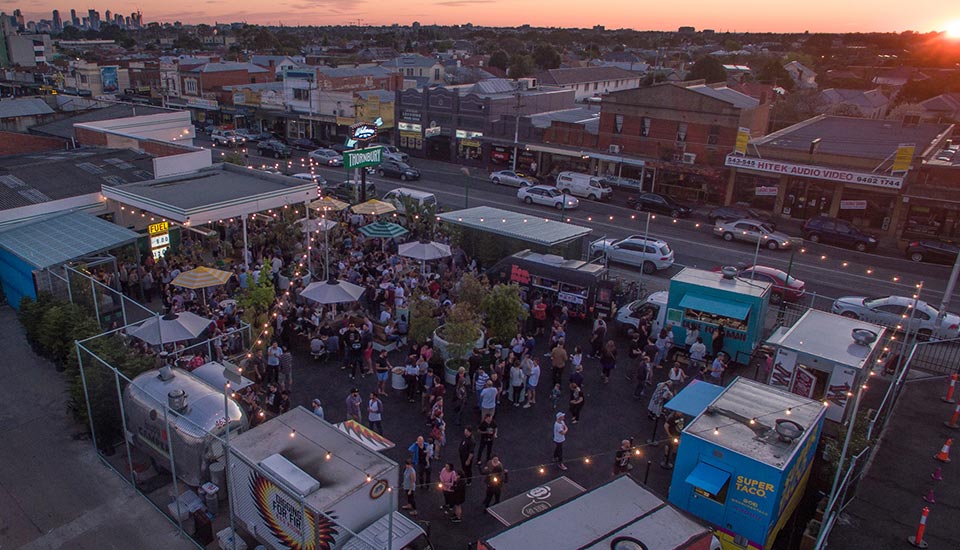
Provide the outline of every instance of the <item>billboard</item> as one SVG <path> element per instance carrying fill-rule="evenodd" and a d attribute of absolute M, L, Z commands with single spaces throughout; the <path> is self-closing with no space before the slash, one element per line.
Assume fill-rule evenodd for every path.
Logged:
<path fill-rule="evenodd" d="M 102 93 L 107 94 L 119 92 L 118 70 L 117 66 L 100 67 Z"/>

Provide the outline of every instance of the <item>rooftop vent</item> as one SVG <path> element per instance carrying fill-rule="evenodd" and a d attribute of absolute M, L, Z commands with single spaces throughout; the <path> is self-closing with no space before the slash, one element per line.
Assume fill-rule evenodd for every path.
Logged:
<path fill-rule="evenodd" d="M 856 344 L 864 346 L 868 346 L 877 340 L 878 335 L 874 331 L 862 328 L 854 328 L 851 333 L 853 339 Z"/>
<path fill-rule="evenodd" d="M 739 269 L 734 266 L 723 266 L 721 269 L 721 273 L 724 279 L 733 280 L 739 273 Z"/>
<path fill-rule="evenodd" d="M 777 433 L 778 437 L 782 442 L 791 443 L 801 435 L 803 434 L 804 428 L 797 422 L 787 419 L 780 418 L 775 421 L 775 430 Z"/>
<path fill-rule="evenodd" d="M 186 409 L 188 395 L 184 390 L 180 389 L 169 391 L 168 396 L 168 405 L 170 409 L 175 411 L 180 412 Z"/>

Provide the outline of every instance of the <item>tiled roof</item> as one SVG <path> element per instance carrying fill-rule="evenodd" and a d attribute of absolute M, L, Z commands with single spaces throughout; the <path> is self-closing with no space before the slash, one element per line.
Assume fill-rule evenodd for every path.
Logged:
<path fill-rule="evenodd" d="M 558 86 L 570 85 L 591 82 L 597 82 L 614 80 L 635 79 L 639 78 L 636 74 L 616 67 L 587 67 L 552 69 L 545 71 L 535 75 L 542 84 Z"/>

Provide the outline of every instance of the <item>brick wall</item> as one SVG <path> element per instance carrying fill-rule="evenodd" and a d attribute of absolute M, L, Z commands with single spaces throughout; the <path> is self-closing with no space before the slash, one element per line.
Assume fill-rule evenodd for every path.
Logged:
<path fill-rule="evenodd" d="M 28 153 L 34 153 L 57 150 L 62 150 L 66 148 L 68 144 L 67 140 L 59 138 L 40 136 L 10 132 L 0 132 L 0 156 Z"/>

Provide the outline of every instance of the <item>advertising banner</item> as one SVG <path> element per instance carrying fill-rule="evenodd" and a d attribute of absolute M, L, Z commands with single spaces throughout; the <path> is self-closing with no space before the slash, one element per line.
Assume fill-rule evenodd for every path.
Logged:
<path fill-rule="evenodd" d="M 911 144 L 900 144 L 897 149 L 891 170 L 895 173 L 908 171 L 912 162 L 915 151 L 915 145 Z"/>
<path fill-rule="evenodd" d="M 115 93 L 119 90 L 118 73 L 118 66 L 107 66 L 100 68 L 101 77 L 102 93 L 106 94 Z"/>
<path fill-rule="evenodd" d="M 735 152 L 745 155 L 747 152 L 748 143 L 750 138 L 750 129 L 741 127 L 738 130 L 735 146 Z"/>
<path fill-rule="evenodd" d="M 904 177 L 894 177 L 871 173 L 850 171 L 818 166 L 793 164 L 786 162 L 749 157 L 733 154 L 726 156 L 725 166 L 779 174 L 870 186 L 892 189 L 901 189 Z"/>
<path fill-rule="evenodd" d="M 852 369 L 835 367 L 831 375 L 828 385 L 825 397 L 829 404 L 827 408 L 826 415 L 827 419 L 836 422 L 841 422 L 855 382 L 855 371 Z"/>
<path fill-rule="evenodd" d="M 797 360 L 797 356 L 795 352 L 789 350 L 779 349 L 777 353 L 772 369 L 769 384 L 771 386 L 787 389 L 790 385 Z"/>

